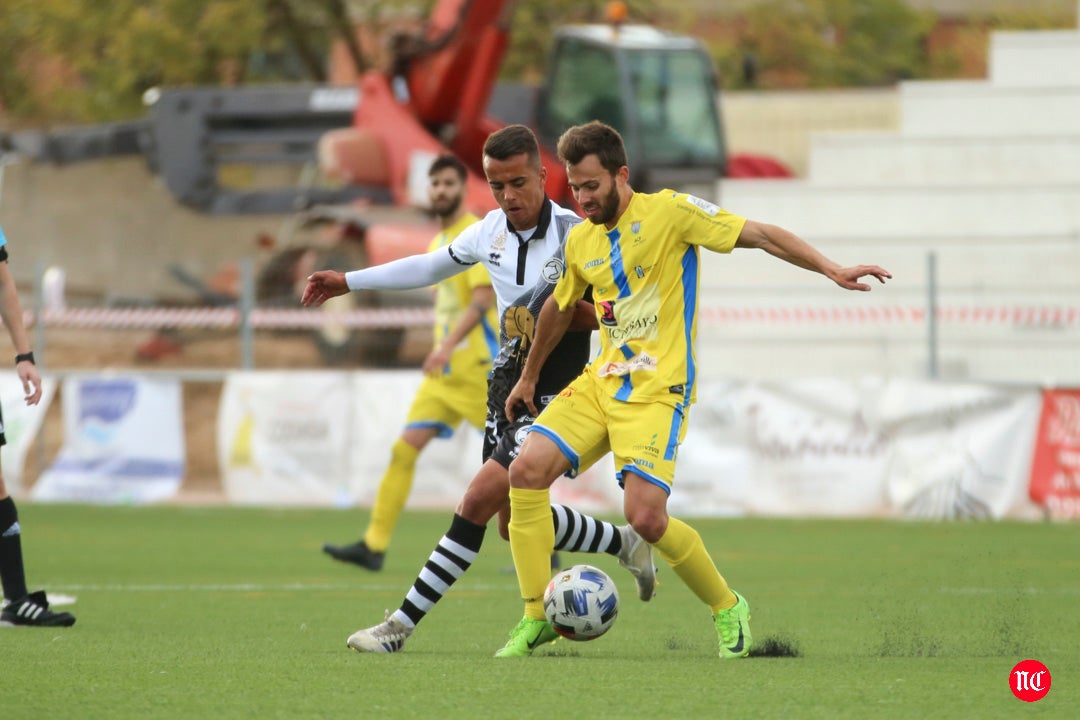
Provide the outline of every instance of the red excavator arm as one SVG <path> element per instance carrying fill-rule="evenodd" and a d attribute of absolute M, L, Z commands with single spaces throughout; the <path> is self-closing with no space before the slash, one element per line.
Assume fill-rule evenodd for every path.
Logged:
<path fill-rule="evenodd" d="M 478 212 L 495 207 L 483 176 L 482 147 L 487 137 L 503 124 L 484 114 L 506 51 L 513 0 L 439 0 L 420 33 L 402 33 L 393 38 L 394 61 L 389 71 L 367 71 L 359 79 L 360 95 L 352 129 L 328 133 L 319 154 L 325 170 L 347 181 L 388 187 L 396 204 L 409 205 L 409 175 L 427 170 L 422 167 L 434 154 L 450 151 L 459 157 L 471 171 L 466 203 Z M 542 161 L 547 169 L 547 193 L 558 202 L 568 200 L 565 170 L 547 150 L 541 147 Z M 394 91 L 403 85 L 406 92 Z"/>

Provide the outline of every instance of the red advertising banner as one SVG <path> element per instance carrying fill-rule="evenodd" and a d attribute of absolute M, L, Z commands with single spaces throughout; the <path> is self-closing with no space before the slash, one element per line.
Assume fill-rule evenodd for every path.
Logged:
<path fill-rule="evenodd" d="M 1046 508 L 1053 518 L 1064 519 L 1080 519 L 1080 390 L 1049 389 L 1043 391 L 1043 405 L 1035 443 L 1029 489 L 1031 499 Z"/>

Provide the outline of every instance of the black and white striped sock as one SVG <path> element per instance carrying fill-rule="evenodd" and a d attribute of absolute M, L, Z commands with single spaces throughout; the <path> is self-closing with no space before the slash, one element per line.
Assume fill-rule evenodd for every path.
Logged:
<path fill-rule="evenodd" d="M 618 555 L 622 547 L 622 539 L 618 528 L 609 522 L 599 520 L 562 505 L 552 504 L 551 508 L 555 531 L 555 551 L 603 553 Z"/>
<path fill-rule="evenodd" d="M 393 613 L 392 618 L 412 628 L 419 623 L 452 586 L 469 568 L 476 558 L 483 542 L 486 527 L 471 522 L 455 513 L 449 530 L 441 539 L 421 570 L 400 608 Z"/>

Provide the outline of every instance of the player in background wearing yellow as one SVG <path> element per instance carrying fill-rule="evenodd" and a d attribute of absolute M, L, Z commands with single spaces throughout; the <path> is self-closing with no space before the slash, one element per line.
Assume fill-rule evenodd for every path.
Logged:
<path fill-rule="evenodd" d="M 463 420 L 482 432 L 485 423 L 488 374 L 499 348 L 499 329 L 494 290 L 487 269 L 479 263 L 463 272 L 439 282 L 435 291 L 434 348 L 421 365 L 425 377 L 411 405 L 403 432 L 391 447 L 391 460 L 378 488 L 368 525 L 360 541 L 345 545 L 324 544 L 323 551 L 335 558 L 374 571 L 381 570 L 394 527 L 404 507 L 413 483 L 418 456 L 433 438 L 449 438 Z M 429 170 L 429 201 L 442 229 L 429 246 L 429 252 L 445 247 L 464 229 L 479 219 L 464 209 L 466 169 L 453 155 L 442 155 L 435 159 Z"/>
<path fill-rule="evenodd" d="M 539 314 L 533 346 L 518 382 L 505 401 L 508 415 L 519 402 L 530 408 L 536 374 L 571 320 L 577 302 L 591 286 L 600 329 L 600 351 L 583 373 L 540 413 L 510 470 L 510 541 L 526 615 L 497 657 L 527 656 L 532 650 L 520 637 L 554 636 L 541 602 L 550 574 L 547 559 L 553 544 L 548 489 L 559 475 L 576 472 L 579 459 L 610 448 L 624 493 L 624 513 L 630 525 L 655 549 L 713 614 L 721 658 L 746 657 L 752 646 L 747 601 L 728 587 L 696 530 L 666 512 L 675 473 L 676 452 L 686 433 L 689 409 L 695 399 L 697 314 L 700 249 L 727 254 L 737 247 L 759 249 L 799 267 L 821 273 L 844 289 L 868 291 L 859 278 L 870 275 L 883 282 L 892 275 L 877 265 L 839 266 L 794 234 L 778 227 L 735 216 L 700 198 L 669 190 L 648 194 L 632 191 L 623 141 L 615 129 L 596 121 L 566 130 L 558 144 L 559 157 L 566 164 L 570 186 L 588 221 L 570 230 L 565 245 L 565 272 Z"/>
<path fill-rule="evenodd" d="M 0 626 L 31 626 L 46 627 L 69 626 L 75 624 L 75 618 L 71 613 L 51 611 L 45 591 L 29 592 L 26 584 L 21 544 L 21 529 L 14 499 L 10 496 L 0 472 L 0 580 L 6 602 L 0 614 Z M 0 314 L 15 348 L 15 368 L 23 385 L 26 405 L 37 405 L 42 396 L 41 381 L 23 321 L 23 313 L 8 263 L 8 255 L 5 235 L 0 228 Z M 0 447 L 6 443 L 2 419 L 0 415 Z"/>

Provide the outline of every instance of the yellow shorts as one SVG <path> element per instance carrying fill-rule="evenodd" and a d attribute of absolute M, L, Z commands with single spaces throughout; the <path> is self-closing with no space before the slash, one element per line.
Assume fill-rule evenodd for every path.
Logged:
<path fill-rule="evenodd" d="M 554 441 L 572 465 L 570 477 L 586 467 L 585 460 L 591 459 L 590 464 L 610 450 L 614 456 L 617 480 L 622 487 L 625 472 L 632 472 L 670 494 L 675 470 L 677 451 L 686 434 L 688 408 L 673 402 L 628 403 L 616 400 L 598 388 L 592 375 L 582 374 L 542 411 L 531 429 Z"/>
<path fill-rule="evenodd" d="M 470 373 L 455 373 L 425 377 L 414 398 L 406 419 L 405 428 L 435 428 L 438 437 L 449 438 L 463 419 L 479 430 L 483 430 L 485 421 L 487 398 L 487 376 L 485 372 L 474 371 Z"/>

